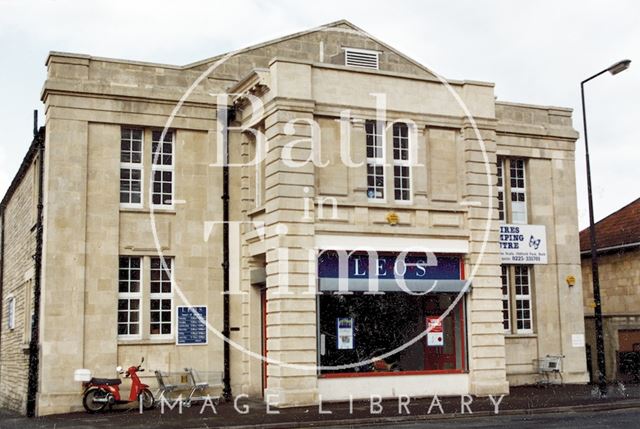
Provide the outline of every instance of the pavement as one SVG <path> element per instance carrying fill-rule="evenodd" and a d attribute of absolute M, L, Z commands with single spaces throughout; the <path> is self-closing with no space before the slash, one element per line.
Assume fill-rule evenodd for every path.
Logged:
<path fill-rule="evenodd" d="M 393 424 L 370 425 L 358 426 L 359 429 L 379 429 L 383 428 L 404 429 L 447 429 L 451 428 L 460 429 L 480 429 L 484 428 L 499 429 L 507 428 L 530 429 L 593 429 L 616 428 L 638 428 L 640 420 L 640 408 L 629 409 L 594 411 L 587 411 L 564 413 L 554 413 L 527 415 L 504 415 L 466 418 L 462 419 L 425 420 Z M 331 429 L 343 429 L 344 426 L 325 427 Z"/>
<path fill-rule="evenodd" d="M 607 397 L 600 397 L 596 388 L 586 385 L 567 385 L 542 387 L 512 387 L 509 395 L 502 398 L 474 397 L 452 397 L 411 399 L 401 398 L 395 400 L 325 403 L 320 406 L 279 409 L 269 408 L 262 402 L 237 396 L 236 403 L 195 403 L 190 407 L 159 407 L 140 414 L 137 408 L 122 408 L 98 414 L 77 413 L 61 414 L 30 419 L 0 410 L 0 429 L 85 428 L 115 427 L 122 428 L 235 428 L 270 428 L 347 427 L 404 427 L 408 428 L 457 427 L 469 424 L 473 427 L 495 427 L 477 425 L 494 421 L 496 427 L 513 427 L 497 424 L 501 421 L 521 428 L 516 422 L 525 418 L 552 416 L 561 421 L 572 415 L 586 415 L 590 413 L 619 415 L 622 420 L 635 418 L 637 423 L 640 415 L 640 385 L 611 385 Z"/>

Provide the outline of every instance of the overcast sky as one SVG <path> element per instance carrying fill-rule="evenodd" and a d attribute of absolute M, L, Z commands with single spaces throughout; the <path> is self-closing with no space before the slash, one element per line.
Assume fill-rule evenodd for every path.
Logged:
<path fill-rule="evenodd" d="M 574 107 L 574 127 L 582 133 L 579 82 L 623 58 L 635 60 L 630 69 L 614 77 L 606 74 L 588 84 L 587 101 L 596 220 L 640 197 L 640 154 L 638 101 L 640 94 L 640 2 L 634 1 L 423 1 L 240 1 L 140 1 L 0 0 L 0 123 L 3 137 L 0 141 L 0 196 L 4 194 L 31 140 L 33 109 L 39 109 L 41 125 L 44 120 L 43 106 L 39 98 L 46 72 L 44 63 L 49 50 L 182 65 L 224 52 L 344 18 L 447 78 L 490 81 L 496 84 L 496 94 L 500 100 Z M 583 143 L 581 138 L 577 152 L 578 199 L 581 228 L 588 224 Z"/>

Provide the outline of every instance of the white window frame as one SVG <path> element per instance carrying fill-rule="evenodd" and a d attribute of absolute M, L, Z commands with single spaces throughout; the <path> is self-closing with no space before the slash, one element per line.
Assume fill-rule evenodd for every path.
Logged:
<path fill-rule="evenodd" d="M 120 183 L 120 191 L 118 197 L 120 201 L 122 191 L 122 170 L 129 170 L 130 177 L 129 180 L 130 185 L 129 196 L 129 202 L 120 202 L 120 206 L 124 208 L 142 208 L 144 203 L 144 146 L 145 134 L 143 129 L 136 127 L 121 127 L 120 142 L 120 169 L 119 173 Z M 140 141 L 141 145 L 140 162 L 138 163 L 130 162 L 123 162 L 122 157 L 122 143 L 124 139 L 122 136 L 122 132 L 126 130 L 131 132 L 136 131 L 141 131 L 141 139 Z M 131 189 L 131 184 L 134 180 L 130 178 L 134 171 L 139 171 L 140 177 L 140 203 L 130 203 L 133 192 Z M 131 145 L 134 140 L 132 136 L 128 138 Z"/>
<path fill-rule="evenodd" d="M 15 296 L 11 295 L 9 295 L 7 301 L 7 326 L 9 330 L 14 330 L 15 328 L 15 321 L 16 305 L 16 301 Z"/>
<path fill-rule="evenodd" d="M 515 309 L 515 332 L 518 334 L 528 334 L 533 333 L 533 319 L 532 296 L 531 268 L 526 265 L 514 265 L 514 287 Z M 522 290 L 518 291 L 519 285 L 517 280 L 523 276 L 518 274 L 518 270 L 522 270 L 523 268 L 526 273 L 527 284 L 526 282 L 527 293 L 522 293 Z M 520 322 L 524 322 L 529 321 L 529 328 L 519 328 Z M 519 309 L 519 303 L 528 303 L 528 309 Z M 529 311 L 529 317 L 520 317 L 520 311 Z"/>
<path fill-rule="evenodd" d="M 173 130 L 167 130 L 165 137 L 170 134 L 171 138 L 171 142 L 162 141 L 162 142 L 154 140 L 154 134 L 159 133 L 162 137 L 162 130 L 152 130 L 151 135 L 151 175 L 150 180 L 151 184 L 150 189 L 150 203 L 154 208 L 165 209 L 174 209 L 176 204 L 174 204 L 176 189 L 175 171 L 176 157 L 176 132 Z M 161 173 L 162 177 L 164 172 L 171 172 L 171 193 L 170 204 L 165 203 L 166 199 L 161 199 L 161 203 L 157 204 L 153 202 L 154 195 L 155 176 L 156 171 Z M 171 164 L 169 165 L 164 164 L 161 159 L 164 154 L 162 150 L 159 152 L 157 157 L 153 148 L 156 143 L 162 148 L 165 143 L 170 143 L 172 148 L 171 159 Z M 162 184 L 167 183 L 162 180 L 160 182 L 162 189 Z M 161 188 L 160 196 L 164 195 Z M 156 163 L 157 159 L 161 161 L 160 163 Z"/>
<path fill-rule="evenodd" d="M 372 70 L 379 70 L 379 63 L 380 51 L 369 50 L 356 48 L 342 48 L 344 51 L 345 63 L 344 61 L 345 66 L 354 67 Z M 356 58 L 349 62 L 349 54 L 354 54 L 355 56 L 362 55 L 370 55 L 375 56 L 374 64 L 367 64 L 370 62 L 368 60 L 364 59 L 359 60 Z"/>
<path fill-rule="evenodd" d="M 527 200 L 526 189 L 526 161 L 522 158 L 514 158 L 509 160 L 509 170 L 510 192 L 511 216 L 511 222 L 514 224 L 527 224 L 528 222 Z M 522 196 L 523 201 L 514 201 L 514 194 Z M 514 171 L 522 171 L 522 177 L 514 176 Z M 522 214 L 523 219 L 516 219 L 514 215 L 515 213 Z M 515 210 L 514 204 L 516 204 L 523 209 L 521 210 Z M 518 186 L 518 181 L 522 180 L 522 186 Z M 521 168 L 516 164 L 521 163 Z"/>
<path fill-rule="evenodd" d="M 162 257 L 158 256 L 154 256 L 150 258 L 149 270 L 150 268 L 149 295 L 149 337 L 153 339 L 172 339 L 174 334 L 175 317 L 174 312 L 175 303 L 173 298 L 175 287 L 175 258 L 167 256 Z M 160 280 L 160 292 L 152 292 L 151 289 L 152 276 L 151 271 L 154 270 L 152 263 L 154 259 L 158 259 L 161 261 L 160 268 L 160 272 L 164 271 L 167 268 L 171 269 L 169 279 L 171 291 L 169 292 L 162 292 L 162 280 Z M 171 331 L 167 334 L 162 334 L 162 326 L 167 323 L 162 318 L 163 309 L 162 308 L 162 302 L 168 300 L 171 302 L 171 307 L 169 311 L 170 317 L 169 325 Z M 156 334 L 151 334 L 151 325 L 154 323 L 159 323 L 160 329 L 160 333 Z M 160 308 L 157 310 L 153 310 L 150 303 L 154 300 L 160 300 Z M 152 312 L 158 312 L 160 315 L 160 322 L 153 322 L 151 316 Z M 170 262 L 171 266 L 167 267 L 162 262 L 163 259 Z"/>
<path fill-rule="evenodd" d="M 120 300 L 127 300 L 127 323 L 129 333 L 130 331 L 130 325 L 137 323 L 138 325 L 138 334 L 118 334 L 118 339 L 127 340 L 133 339 L 137 340 L 142 338 L 142 333 L 144 325 L 143 316 L 143 299 L 144 277 L 144 258 L 140 256 L 128 255 L 119 255 L 118 264 L 118 281 L 117 285 L 118 289 L 118 304 L 116 309 L 118 318 L 117 323 L 117 328 L 120 328 L 119 315 L 120 311 L 119 306 Z M 125 280 L 129 283 L 128 292 L 120 292 L 120 284 L 123 280 L 120 276 L 120 271 L 122 268 L 120 265 L 120 258 L 128 258 L 129 260 L 128 271 L 131 271 L 131 259 L 138 259 L 140 263 L 139 271 L 140 273 L 138 292 L 131 292 L 130 276 Z M 138 300 L 138 310 L 134 310 L 138 312 L 138 322 L 131 322 L 130 317 L 131 311 L 130 304 L 132 300 Z"/>
<path fill-rule="evenodd" d="M 504 158 L 499 157 L 497 160 L 497 182 L 496 189 L 497 187 L 498 209 L 498 219 L 500 223 L 506 223 L 507 219 L 506 203 L 505 198 L 505 162 Z M 500 205 L 503 205 L 501 210 Z"/>
<path fill-rule="evenodd" d="M 412 133 L 412 127 L 410 124 L 403 122 L 392 123 L 392 144 L 393 172 L 393 198 L 396 203 L 405 204 L 412 204 L 413 200 L 413 169 L 411 168 L 412 162 L 412 141 L 411 137 Z M 398 189 L 395 185 L 396 176 L 395 167 L 407 168 L 408 174 L 407 181 L 408 179 L 408 188 L 406 189 L 408 193 L 408 199 L 400 199 L 396 198 L 396 192 Z M 403 160 L 400 154 L 400 159 L 396 159 L 395 153 L 396 149 L 396 138 L 398 138 L 400 143 L 404 137 L 396 134 L 397 125 L 405 125 L 407 133 L 406 139 L 407 145 L 406 149 L 407 159 Z M 405 150 L 400 147 L 399 149 L 400 153 Z M 401 192 L 405 188 L 400 188 Z"/>
<path fill-rule="evenodd" d="M 511 333 L 511 315 L 510 290 L 511 286 L 510 277 L 510 268 L 506 265 L 501 265 L 501 285 L 502 289 L 503 321 L 503 325 L 505 333 Z M 504 316 L 506 311 L 506 317 Z"/>
<path fill-rule="evenodd" d="M 365 120 L 365 147 L 367 163 L 366 161 L 367 170 L 366 174 L 367 186 L 367 197 L 370 202 L 386 202 L 387 197 L 386 186 L 386 156 L 385 133 L 385 127 L 380 121 L 374 120 Z M 374 167 L 374 170 L 380 168 L 382 172 L 382 184 L 379 188 L 375 183 L 375 179 L 380 176 L 374 173 L 374 187 L 373 185 L 374 194 L 381 187 L 382 197 L 372 197 L 368 194 L 370 189 L 369 182 L 369 168 Z M 373 150 L 373 157 L 370 157 L 368 153 L 368 136 L 372 136 L 374 141 Z M 367 129 L 368 124 L 374 124 L 374 133 L 369 133 Z"/>

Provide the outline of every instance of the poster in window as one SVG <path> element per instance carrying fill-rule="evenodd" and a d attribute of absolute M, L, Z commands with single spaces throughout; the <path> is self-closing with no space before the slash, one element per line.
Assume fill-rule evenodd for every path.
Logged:
<path fill-rule="evenodd" d="M 337 318 L 337 348 L 340 350 L 352 350 L 354 347 L 354 318 Z"/>
<path fill-rule="evenodd" d="M 427 346 L 444 346 L 444 339 L 442 322 L 438 316 L 429 316 L 426 318 L 428 334 L 427 335 Z"/>

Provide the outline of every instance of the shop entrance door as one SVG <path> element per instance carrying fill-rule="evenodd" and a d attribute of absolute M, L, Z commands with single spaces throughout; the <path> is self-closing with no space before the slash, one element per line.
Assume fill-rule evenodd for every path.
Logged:
<path fill-rule="evenodd" d="M 453 317 L 446 317 L 442 322 L 442 345 L 433 345 L 433 341 L 430 345 L 428 334 L 425 343 L 425 355 L 424 370 L 451 370 L 456 369 L 456 345 L 459 340 L 456 337 L 453 321 Z"/>
<path fill-rule="evenodd" d="M 447 315 L 439 324 L 439 326 L 433 326 L 427 335 L 423 344 L 425 348 L 424 355 L 424 369 L 435 371 L 449 371 L 461 368 L 464 364 L 464 359 L 462 355 L 457 356 L 457 352 L 463 351 L 463 340 L 457 332 L 462 332 L 456 325 L 456 318 L 450 308 L 453 298 L 452 296 L 444 295 L 435 295 L 428 298 L 425 309 L 425 327 L 429 327 L 429 324 L 438 325 L 437 321 L 445 312 L 450 311 Z M 463 323 L 463 309 L 460 305 L 459 314 L 459 319 L 458 324 Z"/>

